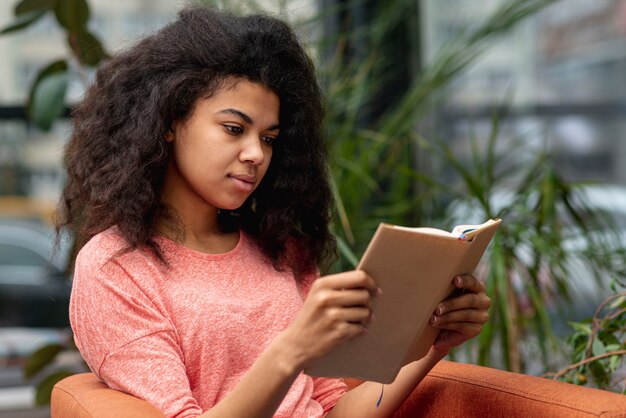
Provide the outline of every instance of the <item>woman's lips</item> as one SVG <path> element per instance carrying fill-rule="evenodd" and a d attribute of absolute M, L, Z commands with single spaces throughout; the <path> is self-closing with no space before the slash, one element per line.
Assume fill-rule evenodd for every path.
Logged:
<path fill-rule="evenodd" d="M 235 184 L 237 188 L 245 192 L 249 192 L 253 191 L 257 181 L 256 176 L 248 174 L 233 174 L 228 176 L 231 178 Z"/>

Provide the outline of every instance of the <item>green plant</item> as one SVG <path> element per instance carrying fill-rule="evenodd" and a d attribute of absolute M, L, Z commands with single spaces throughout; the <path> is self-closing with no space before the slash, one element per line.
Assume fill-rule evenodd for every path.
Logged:
<path fill-rule="evenodd" d="M 486 280 L 488 291 L 493 301 L 491 318 L 476 341 L 475 359 L 482 364 L 492 364 L 494 360 L 492 350 L 497 344 L 503 351 L 497 354 L 503 361 L 503 366 L 513 371 L 523 371 L 526 360 L 520 350 L 522 340 L 535 339 L 544 367 L 550 367 L 550 353 L 558 349 L 552 328 L 548 305 L 571 302 L 571 283 L 579 262 L 584 264 L 600 286 L 605 274 L 623 275 L 624 253 L 617 235 L 612 234 L 611 220 L 594 210 L 584 198 L 584 184 L 575 184 L 564 180 L 557 170 L 549 153 L 542 149 L 533 149 L 523 137 L 508 140 L 505 146 L 498 146 L 501 133 L 500 119 L 504 117 L 501 111 L 493 116 L 490 138 L 478 138 L 472 134 L 467 140 L 468 155 L 462 159 L 445 140 L 430 141 L 416 135 L 415 142 L 436 160 L 442 172 L 429 179 L 428 185 L 445 201 L 453 201 L 465 216 L 470 212 L 479 219 L 500 218 L 504 220 L 491 250 L 491 256 L 476 273 Z M 433 222 L 448 224 L 453 221 L 441 216 L 441 208 L 434 208 L 430 215 Z M 583 248 L 574 248 L 571 243 L 576 240 L 583 242 Z M 446 182 L 436 181 L 445 174 L 449 173 Z M 464 221 L 456 216 L 455 221 Z"/>
<path fill-rule="evenodd" d="M 615 379 L 616 371 L 624 367 L 626 356 L 626 291 L 618 289 L 624 288 L 624 284 L 614 280 L 612 288 L 614 294 L 605 299 L 597 308 L 592 318 L 584 321 L 570 323 L 574 331 L 568 340 L 571 351 L 571 364 L 554 373 L 548 373 L 547 376 L 580 385 L 586 385 L 593 384 L 601 388 L 607 388 L 626 393 L 626 382 L 623 378 Z"/>
<path fill-rule="evenodd" d="M 90 9 L 86 0 L 20 0 L 14 8 L 15 20 L 0 31 L 0 35 L 12 34 L 28 27 L 46 16 L 53 15 L 58 25 L 65 33 L 68 47 L 71 52 L 69 57 L 61 58 L 50 63 L 40 70 L 31 86 L 28 98 L 27 109 L 30 120 L 42 130 L 50 130 L 54 121 L 61 116 L 65 108 L 67 90 L 71 76 L 79 75 L 86 82 L 86 72 L 91 68 L 95 67 L 108 56 L 101 42 L 88 28 L 90 17 Z"/>
<path fill-rule="evenodd" d="M 468 29 L 440 49 L 435 56 L 382 111 L 376 112 L 375 100 L 397 74 L 390 70 L 386 51 L 397 27 L 415 20 L 414 2 L 399 1 L 379 3 L 372 15 L 378 17 L 368 25 L 343 32 L 330 42 L 337 45 L 330 58 L 320 63 L 329 101 L 327 109 L 337 207 L 334 224 L 342 257 L 334 268 L 341 270 L 352 268 L 379 222 L 420 225 L 427 224 L 447 228 L 453 226 L 442 215 L 449 201 L 462 201 L 482 211 L 482 219 L 500 217 L 505 220 L 488 261 L 478 273 L 486 277 L 493 303 L 493 317 L 476 343 L 475 359 L 482 364 L 493 364 L 494 348 L 501 348 L 502 367 L 523 372 L 526 363 L 520 348 L 526 338 L 534 338 L 546 368 L 550 361 L 549 351 L 557 347 L 547 305 L 560 299 L 567 302 L 571 292 L 568 277 L 572 259 L 584 259 L 597 280 L 606 271 L 615 271 L 604 255 L 612 253 L 603 234 L 596 234 L 603 222 L 589 206 L 574 199 L 578 186 L 562 179 L 546 150 L 529 149 L 522 137 L 517 143 L 499 144 L 506 152 L 498 151 L 501 115 L 494 118 L 490 138 L 468 138 L 471 158 L 461 159 L 442 138 L 425 139 L 416 134 L 416 127 L 442 103 L 451 85 L 481 54 L 494 38 L 505 33 L 553 1 L 526 1 L 506 2 L 480 25 Z M 498 189 L 508 189 L 513 196 L 507 207 L 496 207 L 491 197 Z M 566 246 L 572 230 L 587 243 L 586 251 L 580 252 Z M 440 182 L 447 171 L 436 172 L 439 166 L 457 174 L 458 184 Z M 416 155 L 429 158 L 430 168 L 417 166 Z M 365 43 L 367 52 L 354 54 L 351 44 Z M 564 217 L 568 218 L 573 228 L 564 227 Z"/>
<path fill-rule="evenodd" d="M 418 20 L 418 12 L 413 1 L 397 0 L 392 2 L 378 2 L 376 9 L 371 12 L 375 19 L 361 27 L 339 33 L 336 39 L 323 39 L 324 43 L 337 45 L 329 59 L 321 61 L 321 72 L 329 99 L 327 107 L 333 177 L 335 181 L 337 209 L 334 225 L 342 257 L 336 266 L 337 271 L 352 268 L 379 222 L 383 221 L 402 224 L 419 224 L 428 220 L 422 216 L 426 206 L 437 200 L 437 190 L 429 188 L 432 178 L 422 167 L 416 167 L 415 147 L 412 138 L 416 127 L 435 110 L 445 97 L 451 85 L 485 50 L 491 40 L 510 31 L 514 26 L 554 1 L 517 1 L 505 3 L 477 27 L 470 28 L 442 47 L 433 59 L 408 81 L 397 97 L 386 100 L 383 110 L 376 102 L 394 79 L 401 77 L 389 63 L 387 52 L 392 44 L 399 42 L 396 28 L 408 28 Z M 366 53 L 355 54 L 353 44 L 365 44 Z M 406 44 L 418 44 L 419 37 Z"/>
<path fill-rule="evenodd" d="M 36 405 L 44 405 L 50 403 L 50 398 L 54 385 L 61 380 L 76 373 L 76 369 L 61 367 L 48 372 L 49 368 L 55 361 L 62 352 L 69 350 L 77 350 L 70 336 L 65 343 L 59 344 L 48 344 L 41 347 L 31 354 L 23 368 L 23 375 L 25 379 L 30 379 L 43 374 L 43 378 L 36 384 L 35 401 Z M 84 370 L 88 370 L 85 364 Z"/>

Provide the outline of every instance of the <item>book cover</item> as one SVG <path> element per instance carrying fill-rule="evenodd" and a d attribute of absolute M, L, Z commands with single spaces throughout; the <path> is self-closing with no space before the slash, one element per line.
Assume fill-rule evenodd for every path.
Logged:
<path fill-rule="evenodd" d="M 369 333 L 340 346 L 305 370 L 310 376 L 347 377 L 387 383 L 394 380 L 401 367 L 426 355 L 439 331 L 428 323 L 437 304 L 448 296 L 454 289 L 451 283 L 454 277 L 461 274 L 472 274 L 501 222 L 498 218 L 479 225 L 462 225 L 449 232 L 431 228 L 409 228 L 380 223 L 357 268 L 366 271 L 383 290 L 383 295 L 373 299 L 372 308 L 376 320 L 369 326 Z"/>

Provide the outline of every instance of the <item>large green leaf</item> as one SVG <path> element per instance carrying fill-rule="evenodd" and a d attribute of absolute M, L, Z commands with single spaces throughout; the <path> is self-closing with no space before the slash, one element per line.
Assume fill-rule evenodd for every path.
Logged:
<path fill-rule="evenodd" d="M 54 121 L 62 114 L 65 104 L 65 99 L 68 83 L 68 69 L 67 64 L 63 59 L 52 63 L 41 70 L 31 88 L 28 106 L 28 113 L 31 120 L 35 125 L 46 131 L 50 129 Z"/>
<path fill-rule="evenodd" d="M 0 35 L 14 32 L 26 27 L 30 25 L 40 19 L 45 13 L 45 11 L 33 11 L 24 13 L 17 15 L 14 21 L 0 31 Z"/>
<path fill-rule="evenodd" d="M 44 12 L 53 9 L 56 3 L 56 0 L 21 0 L 14 8 L 15 15 L 18 15 L 28 13 L 35 11 L 40 12 Z"/>
<path fill-rule="evenodd" d="M 86 0 L 57 0 L 54 9 L 56 17 L 59 23 L 69 31 L 74 32 L 80 32 L 84 29 L 89 19 L 90 15 L 89 7 Z"/>
<path fill-rule="evenodd" d="M 104 59 L 108 56 L 99 40 L 91 33 L 85 30 L 80 30 L 76 32 L 70 32 L 68 35 L 68 42 L 80 62 L 89 66 L 95 67 Z"/>
<path fill-rule="evenodd" d="M 592 345 L 592 352 L 594 356 L 602 355 L 603 354 L 607 352 L 607 350 L 604 344 L 600 339 L 597 338 L 593 340 Z"/>
<path fill-rule="evenodd" d="M 35 404 L 40 405 L 45 405 L 50 403 L 51 395 L 54 385 L 61 380 L 74 374 L 76 374 L 70 371 L 58 371 L 54 373 L 49 375 L 37 385 L 36 390 Z"/>
<path fill-rule="evenodd" d="M 40 371 L 51 363 L 54 359 L 64 348 L 64 346 L 57 344 L 50 344 L 42 347 L 35 351 L 28 359 L 23 369 L 23 374 L 26 379 L 34 376 Z"/>

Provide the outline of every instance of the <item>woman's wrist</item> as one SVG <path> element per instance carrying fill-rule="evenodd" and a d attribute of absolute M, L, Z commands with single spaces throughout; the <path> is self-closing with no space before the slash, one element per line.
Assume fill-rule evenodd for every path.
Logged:
<path fill-rule="evenodd" d="M 450 350 L 440 350 L 436 348 L 433 345 L 425 357 L 425 360 L 431 364 L 435 364 L 446 357 L 448 354 Z"/>
<path fill-rule="evenodd" d="M 275 363 L 282 372 L 288 375 L 298 374 L 303 370 L 306 365 L 305 355 L 297 344 L 293 343 L 286 331 L 284 331 L 275 338 L 266 351 L 266 353 Z"/>

